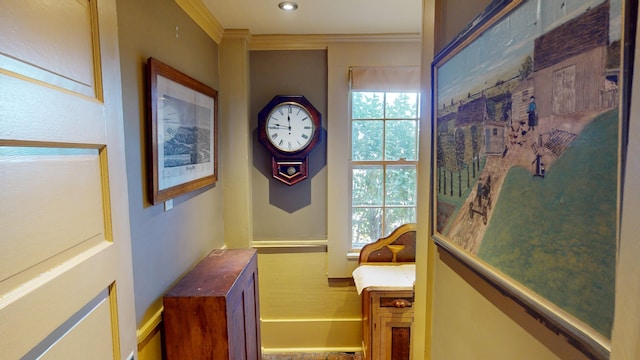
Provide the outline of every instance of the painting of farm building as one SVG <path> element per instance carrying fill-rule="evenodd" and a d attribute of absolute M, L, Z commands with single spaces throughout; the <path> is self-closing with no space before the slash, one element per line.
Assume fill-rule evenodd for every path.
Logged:
<path fill-rule="evenodd" d="M 492 121 L 486 121 L 483 126 L 484 130 L 485 146 L 485 151 L 487 155 L 491 155 L 502 154 L 504 150 L 505 146 L 506 127 L 504 122 Z"/>
<path fill-rule="evenodd" d="M 534 89 L 539 116 L 561 115 L 612 107 L 617 105 L 616 87 L 606 78 L 607 50 L 609 39 L 609 2 L 605 2 L 535 39 L 533 70 Z"/>
<path fill-rule="evenodd" d="M 617 216 L 620 115 L 618 110 L 621 54 L 621 0 L 568 0 L 561 2 L 550 0 L 524 1 L 452 55 L 435 62 L 434 181 L 436 234 L 545 298 L 609 339 L 613 317 Z"/>

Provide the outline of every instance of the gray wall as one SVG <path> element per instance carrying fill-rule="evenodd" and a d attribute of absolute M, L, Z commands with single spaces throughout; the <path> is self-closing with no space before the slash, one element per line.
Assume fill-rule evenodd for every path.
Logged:
<path fill-rule="evenodd" d="M 288 240 L 323 240 L 327 238 L 327 210 L 326 151 L 327 77 L 327 53 L 323 50 L 296 50 L 294 51 L 251 51 L 250 56 L 250 106 L 253 153 L 253 217 L 254 241 Z M 271 157 L 264 146 L 257 141 L 258 112 L 276 95 L 304 95 L 322 115 L 323 131 L 319 142 L 308 158 L 309 168 L 309 177 L 295 185 L 289 186 L 272 178 Z"/>
<path fill-rule="evenodd" d="M 435 49 L 436 53 L 441 50 L 469 24 L 477 15 L 482 13 L 485 8 L 493 1 L 489 0 L 438 0 L 436 4 L 435 41 Z"/>
<path fill-rule="evenodd" d="M 145 65 L 148 57 L 153 57 L 213 88 L 218 90 L 218 46 L 183 11 L 173 0 L 117 0 L 121 70 L 123 91 L 123 105 L 131 230 L 136 314 L 138 327 L 160 308 L 163 293 L 190 268 L 213 249 L 223 247 L 222 194 L 220 183 L 174 198 L 174 208 L 166 213 L 162 204 L 152 206 L 148 199 L 148 172 L 146 157 Z M 220 176 L 221 166 L 217 168 Z"/>

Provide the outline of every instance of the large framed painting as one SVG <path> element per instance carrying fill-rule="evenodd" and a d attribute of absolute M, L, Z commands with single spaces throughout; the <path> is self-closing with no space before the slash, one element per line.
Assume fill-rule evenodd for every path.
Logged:
<path fill-rule="evenodd" d="M 433 77 L 433 190 L 432 203 L 433 239 L 440 248 L 450 253 L 477 273 L 591 358 L 608 358 L 614 311 L 615 273 L 622 191 L 621 174 L 623 170 L 628 122 L 628 89 L 627 38 L 633 39 L 625 19 L 631 15 L 624 0 L 512 0 L 493 3 L 450 44 L 437 55 L 432 65 Z"/>
<path fill-rule="evenodd" d="M 149 177 L 151 181 L 150 192 L 151 203 L 156 204 L 208 185 L 214 184 L 217 180 L 217 123 L 218 95 L 216 90 L 154 58 L 149 58 L 147 63 L 148 73 L 148 96 L 147 100 L 149 140 L 150 170 Z"/>

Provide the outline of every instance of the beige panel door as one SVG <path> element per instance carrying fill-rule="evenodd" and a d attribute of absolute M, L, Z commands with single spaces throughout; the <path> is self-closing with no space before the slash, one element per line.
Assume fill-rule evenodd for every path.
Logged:
<path fill-rule="evenodd" d="M 127 359 L 136 348 L 130 235 L 129 228 L 115 0 L 16 0 L 0 2 L 0 352 L 2 359 Z"/>

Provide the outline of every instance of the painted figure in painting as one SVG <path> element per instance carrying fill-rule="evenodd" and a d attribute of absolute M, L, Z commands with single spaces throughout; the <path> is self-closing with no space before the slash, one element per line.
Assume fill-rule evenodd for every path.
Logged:
<path fill-rule="evenodd" d="M 530 131 L 535 130 L 535 126 L 537 122 L 537 116 L 535 98 L 534 96 L 531 96 L 530 101 L 528 108 L 528 130 Z"/>

